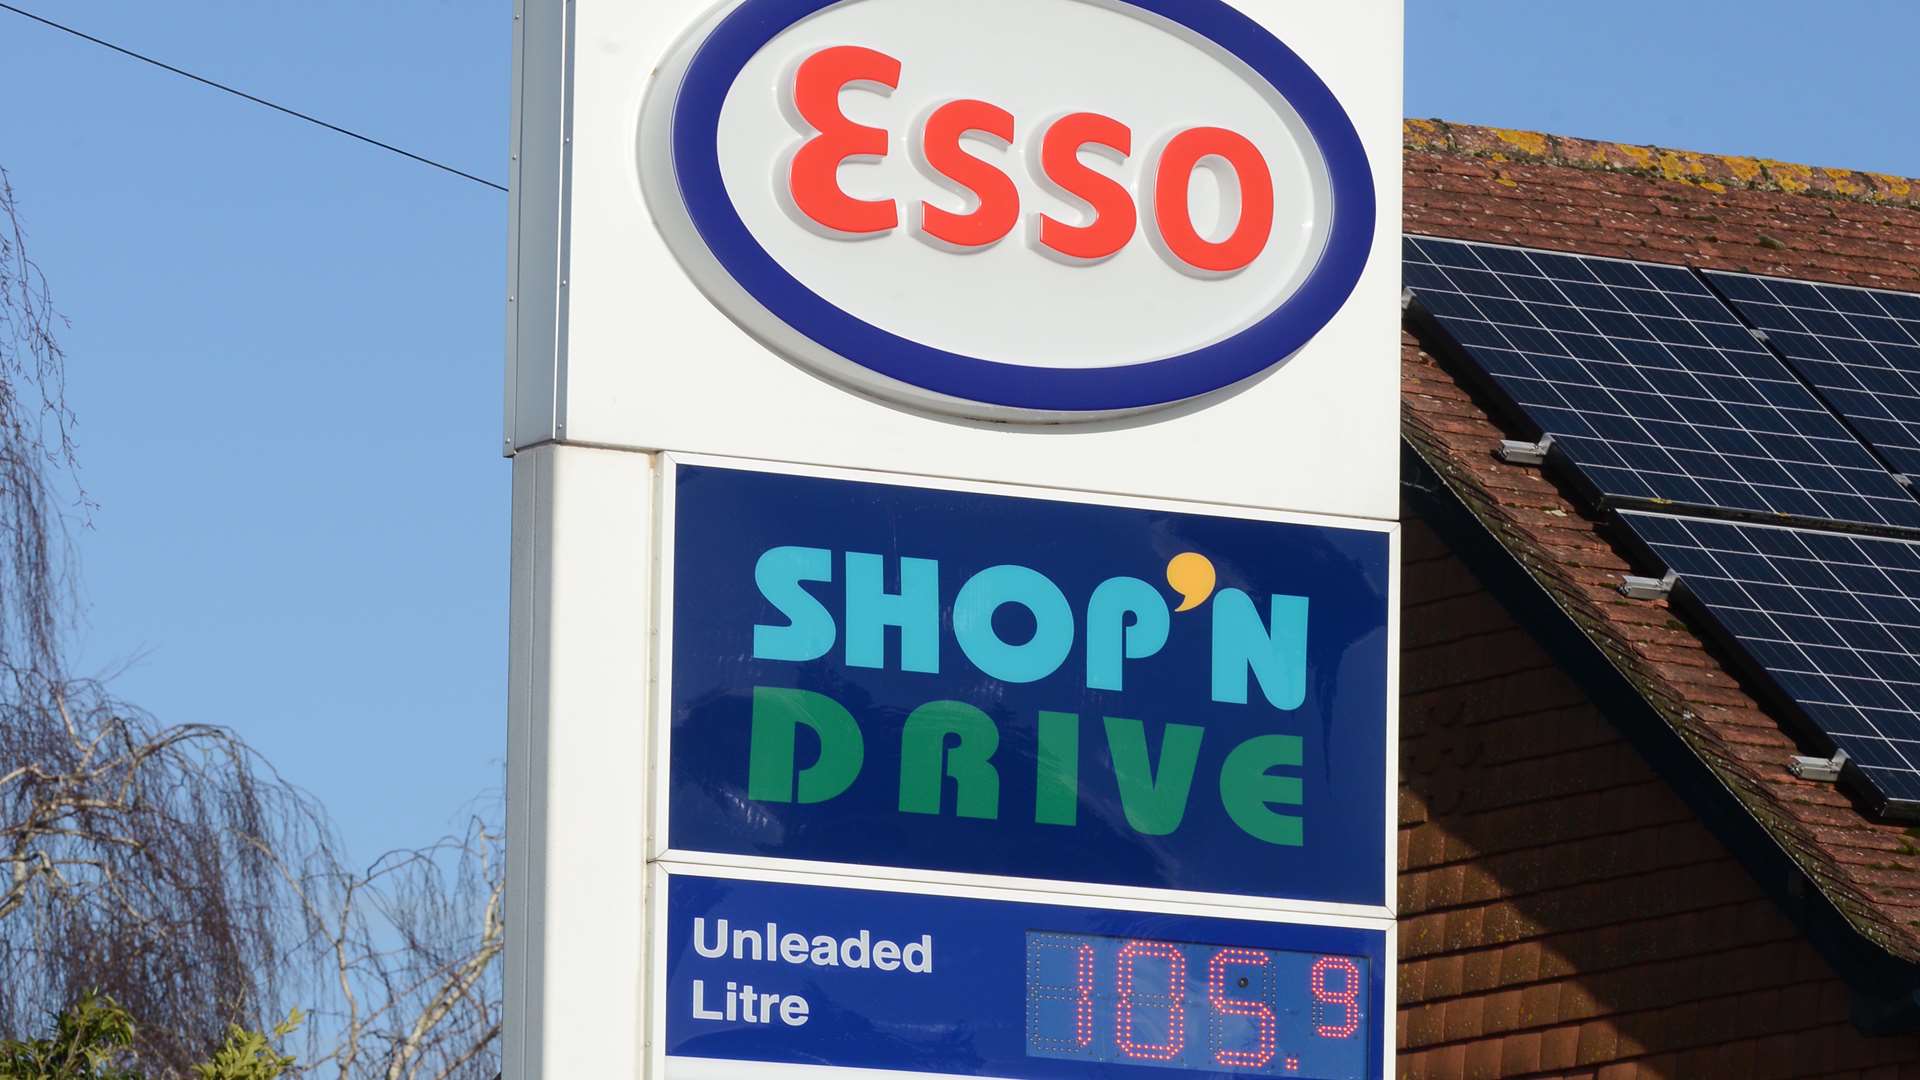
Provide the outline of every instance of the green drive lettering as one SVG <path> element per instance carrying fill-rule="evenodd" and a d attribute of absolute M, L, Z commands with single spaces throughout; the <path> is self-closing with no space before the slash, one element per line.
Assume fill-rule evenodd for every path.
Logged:
<path fill-rule="evenodd" d="M 1168 724 L 1163 732 L 1158 773 L 1149 760 L 1144 726 L 1140 721 L 1109 717 L 1104 720 L 1125 816 L 1132 827 L 1143 835 L 1158 836 L 1174 833 L 1184 816 L 1205 729 L 1190 725 Z"/>
<path fill-rule="evenodd" d="M 749 799 L 766 802 L 795 802 L 808 803 L 824 802 L 845 792 L 859 774 L 865 757 L 861 730 L 850 714 L 837 702 L 821 694 L 800 690 L 759 687 L 754 689 L 748 791 Z M 820 751 L 816 762 L 796 773 L 794 768 L 799 731 L 804 726 L 819 739 Z"/>
<path fill-rule="evenodd" d="M 753 693 L 747 793 L 750 800 L 772 803 L 821 803 L 840 797 L 859 779 L 865 761 L 863 729 L 844 706 L 821 692 L 757 686 Z M 984 711 L 965 702 L 942 700 L 920 705 L 901 723 L 897 807 L 902 814 L 942 815 L 989 821 L 1001 818 L 1002 777 L 995 760 L 1002 739 L 998 723 Z M 1156 734 L 1137 718 L 1103 717 L 1102 724 L 1123 814 L 1129 827 L 1142 836 L 1167 836 L 1176 832 L 1188 814 L 1206 729 L 1195 724 L 1161 724 Z M 1303 779 L 1275 771 L 1302 767 L 1304 743 L 1299 736 L 1271 734 L 1251 737 L 1228 751 L 1218 778 L 1219 801 L 1232 821 L 1250 837 L 1278 847 L 1304 844 L 1304 817 L 1274 809 L 1303 806 Z M 1070 828 L 1079 822 L 1082 716 L 1044 710 L 1037 715 L 1033 822 Z"/>
<path fill-rule="evenodd" d="M 959 816 L 992 820 L 998 817 L 999 777 L 991 759 L 999 744 L 999 731 L 993 720 L 978 708 L 960 702 L 940 701 L 920 706 L 905 721 L 902 737 L 899 807 L 902 812 L 939 815 L 946 778 L 954 779 L 956 790 L 956 811 Z"/>
<path fill-rule="evenodd" d="M 1303 823 L 1301 817 L 1274 813 L 1268 804 L 1300 805 L 1302 801 L 1302 781 L 1297 777 L 1269 775 L 1269 770 L 1281 766 L 1300 767 L 1303 759 L 1303 742 L 1298 736 L 1276 735 L 1254 737 L 1232 750 L 1224 764 L 1221 777 L 1221 800 L 1231 819 L 1250 835 L 1274 845 L 1299 846 L 1303 844 Z"/>

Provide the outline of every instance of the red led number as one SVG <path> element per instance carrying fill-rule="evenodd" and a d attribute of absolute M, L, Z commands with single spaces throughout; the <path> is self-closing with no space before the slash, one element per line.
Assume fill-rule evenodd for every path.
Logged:
<path fill-rule="evenodd" d="M 1216 952 L 1208 964 L 1208 1000 L 1215 1014 L 1213 1019 L 1217 1044 L 1224 1017 L 1239 1017 L 1253 1021 L 1257 1030 L 1257 1046 L 1250 1050 L 1217 1049 L 1215 1053 L 1217 1063 L 1230 1067 L 1259 1068 L 1268 1065 L 1274 1057 L 1276 1048 L 1276 1019 L 1271 1007 L 1265 1003 L 1231 998 L 1227 995 L 1229 967 L 1267 967 L 1270 961 L 1267 954 L 1249 949 L 1223 949 Z"/>
<path fill-rule="evenodd" d="M 1358 1001 L 1360 985 L 1359 970 L 1351 960 L 1341 957 L 1322 956 L 1311 968 L 1311 989 L 1316 1002 L 1313 1010 L 1316 1034 L 1321 1038 L 1342 1039 L 1351 1037 L 1359 1027 L 1360 1011 Z M 1342 1008 L 1342 1022 L 1338 1024 L 1329 1023 L 1327 1018 L 1331 1007 L 1337 1005 Z M 1329 989 L 1327 976 L 1329 972 L 1341 973 L 1341 987 Z"/>
<path fill-rule="evenodd" d="M 1088 1048 L 1093 1042 L 1094 1008 L 1095 952 L 1093 945 L 1083 943 L 1072 945 L 1042 941 L 1037 948 L 1071 950 L 1074 958 L 1074 984 L 1070 986 L 1040 984 L 1034 987 L 1034 992 L 1041 998 L 1053 1000 L 1069 999 L 1072 1003 L 1072 1034 L 1065 1040 L 1035 1034 L 1041 1041 L 1053 1044 L 1052 1049 L 1067 1051 Z"/>
<path fill-rule="evenodd" d="M 1117 1002 L 1115 1040 L 1120 1052 L 1130 1058 L 1163 1061 L 1173 1060 L 1184 1048 L 1185 1028 L 1183 997 L 1185 982 L 1185 958 L 1177 947 L 1166 942 L 1129 941 L 1120 951 L 1116 963 Z M 1143 1043 L 1134 1041 L 1133 1032 L 1136 997 L 1146 1004 L 1165 1008 L 1167 1012 L 1167 1041 L 1163 1043 Z M 1136 960 L 1142 957 L 1162 959 L 1167 963 L 1167 992 L 1158 994 L 1137 991 L 1135 983 Z"/>
<path fill-rule="evenodd" d="M 1091 1044 L 1093 1036 L 1093 997 L 1095 950 L 1091 945 L 1082 943 L 1078 946 L 1076 952 L 1076 991 L 1074 1013 L 1074 1042 L 1079 1047 L 1086 1047 Z"/>

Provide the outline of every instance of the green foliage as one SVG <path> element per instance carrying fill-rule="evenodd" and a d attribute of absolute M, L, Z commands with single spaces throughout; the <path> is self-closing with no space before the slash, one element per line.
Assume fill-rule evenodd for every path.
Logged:
<path fill-rule="evenodd" d="M 295 1008 L 285 1020 L 275 1026 L 270 1035 L 247 1031 L 237 1026 L 230 1026 L 225 1044 L 209 1062 L 193 1066 L 195 1080 L 277 1080 L 295 1065 L 295 1058 L 280 1054 L 274 1044 L 294 1032 L 303 1022 L 303 1015 Z"/>
<path fill-rule="evenodd" d="M 89 992 L 57 1019 L 55 1034 L 51 1038 L 33 1041 L 12 1040 L 0 1041 L 0 1080 L 144 1080 L 129 1067 L 135 1029 L 131 1017 L 111 999 Z"/>
<path fill-rule="evenodd" d="M 57 1019 L 54 1036 L 40 1040 L 0 1040 L 0 1080 L 147 1080 L 137 1066 L 133 1046 L 136 1030 L 132 1017 L 111 998 L 90 991 Z M 278 1080 L 296 1065 L 295 1058 L 281 1054 L 275 1044 L 295 1031 L 305 1019 L 296 1009 L 267 1035 L 231 1026 L 225 1043 L 208 1062 L 193 1066 L 194 1080 Z"/>

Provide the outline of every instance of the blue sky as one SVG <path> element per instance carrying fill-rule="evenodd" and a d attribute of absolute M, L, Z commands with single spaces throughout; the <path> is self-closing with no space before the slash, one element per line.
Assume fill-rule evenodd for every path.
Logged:
<path fill-rule="evenodd" d="M 1407 114 L 1690 150 L 1758 156 L 1813 165 L 1920 175 L 1920 129 L 1902 119 L 1912 92 L 1912 44 L 1920 30 L 1920 5 L 1904 0 L 1594 0 L 1407 0 Z"/>
<path fill-rule="evenodd" d="M 167 720 L 229 724 L 330 805 L 358 855 L 425 842 L 456 824 L 470 799 L 499 788 L 504 731 L 509 468 L 499 452 L 505 196 L 163 74 L 0 12 L 0 67 L 15 98 L 0 115 L 0 153 L 28 216 L 31 244 L 73 325 L 66 337 L 84 483 L 97 508 L 74 532 L 86 610 L 76 654 L 89 671 L 118 670 L 117 690 Z M 1408 114 L 1920 175 L 1920 131 L 1902 123 L 1920 8 L 1902 0 L 1835 0 L 1817 8 L 1768 0 L 1544 2 L 1540 0 L 1409 0 Z M 506 175 L 511 0 L 90 0 L 22 2 L 81 28 L 495 180 Z"/>
<path fill-rule="evenodd" d="M 0 68 L 18 98 L 0 116 L 0 153 L 28 215 L 29 241 L 73 327 L 65 336 L 84 487 L 99 507 L 75 534 L 87 615 L 77 654 L 91 671 L 127 664 L 115 687 L 166 721 L 231 725 L 335 811 L 357 855 L 429 841 L 453 825 L 471 798 L 499 788 L 503 755 L 509 467 L 499 454 L 506 196 L 207 90 L 0 12 Z M 184 0 L 175 4 L 91 0 L 38 6 L 88 31 L 494 178 L 506 174 L 511 0 Z"/>

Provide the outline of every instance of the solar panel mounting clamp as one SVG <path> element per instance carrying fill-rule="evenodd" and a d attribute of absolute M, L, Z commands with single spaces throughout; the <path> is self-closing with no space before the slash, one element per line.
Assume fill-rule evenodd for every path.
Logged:
<path fill-rule="evenodd" d="M 1679 579 L 1677 572 L 1669 571 L 1665 576 L 1658 578 L 1626 575 L 1617 589 L 1622 595 L 1632 599 L 1649 600 L 1666 599 Z"/>
<path fill-rule="evenodd" d="M 1832 758 L 1797 755 L 1789 761 L 1789 770 L 1794 776 L 1808 780 L 1830 782 L 1837 781 L 1845 765 L 1849 759 L 1847 752 L 1843 749 L 1836 752 Z"/>
<path fill-rule="evenodd" d="M 1502 461 L 1510 464 L 1523 465 L 1542 465 L 1554 442 L 1553 436 L 1549 433 L 1536 443 L 1513 440 L 1503 440 L 1495 455 Z"/>

